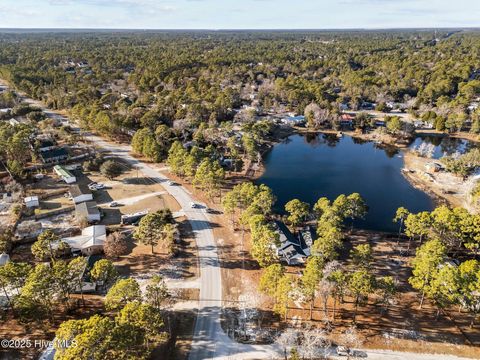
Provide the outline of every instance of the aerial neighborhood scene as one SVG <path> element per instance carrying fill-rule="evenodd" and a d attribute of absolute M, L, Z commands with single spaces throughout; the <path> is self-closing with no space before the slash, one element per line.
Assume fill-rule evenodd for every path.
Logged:
<path fill-rule="evenodd" d="M 286 359 L 458 360 L 480 358 L 480 8 L 480 3 L 472 0 L 395 1 L 381 0 L 308 1 L 152 0 L 38 0 L 3 0 L 0 9 L 0 359 L 78 360 L 129 359 Z"/>

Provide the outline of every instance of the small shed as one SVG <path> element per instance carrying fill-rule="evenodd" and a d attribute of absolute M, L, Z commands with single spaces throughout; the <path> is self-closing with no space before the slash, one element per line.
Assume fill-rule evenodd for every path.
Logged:
<path fill-rule="evenodd" d="M 8 254 L 4 253 L 0 254 L 0 266 L 3 266 L 10 261 L 10 258 Z"/>
<path fill-rule="evenodd" d="M 30 196 L 24 198 L 24 202 L 27 208 L 32 208 L 39 207 L 39 200 L 38 196 Z"/>

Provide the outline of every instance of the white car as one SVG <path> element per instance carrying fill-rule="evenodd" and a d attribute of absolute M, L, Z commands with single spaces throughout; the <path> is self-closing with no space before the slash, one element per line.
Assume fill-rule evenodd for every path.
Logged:
<path fill-rule="evenodd" d="M 351 350 L 344 346 L 338 346 L 337 349 L 337 355 L 340 356 L 349 356 L 351 354 Z"/>
<path fill-rule="evenodd" d="M 109 207 L 115 207 L 120 206 L 120 203 L 116 202 L 117 201 L 112 201 L 109 205 Z"/>
<path fill-rule="evenodd" d="M 178 185 L 173 181 L 170 180 L 166 183 L 170 186 L 173 186 Z"/>
<path fill-rule="evenodd" d="M 90 190 L 97 190 L 104 189 L 105 187 L 105 185 L 100 183 L 98 184 L 93 184 L 88 186 Z"/>
<path fill-rule="evenodd" d="M 198 208 L 198 204 L 197 204 L 193 202 L 191 202 L 190 205 L 190 207 L 196 209 L 194 208 Z"/>

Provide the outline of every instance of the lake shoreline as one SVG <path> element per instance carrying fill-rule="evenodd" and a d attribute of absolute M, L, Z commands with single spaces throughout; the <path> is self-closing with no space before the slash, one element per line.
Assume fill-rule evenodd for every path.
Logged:
<path fill-rule="evenodd" d="M 398 141 L 390 142 L 380 142 L 376 140 L 376 136 L 371 134 L 364 134 L 353 131 L 342 132 L 342 131 L 323 129 L 325 130 L 313 130 L 305 128 L 292 128 L 290 132 L 284 133 L 268 144 L 261 154 L 262 160 L 254 174 L 248 177 L 251 181 L 256 181 L 264 175 L 266 170 L 264 160 L 266 156 L 276 145 L 280 144 L 293 135 L 317 135 L 322 134 L 347 136 L 369 142 L 375 142 L 377 146 L 384 149 L 391 148 L 399 151 L 402 153 L 404 168 L 415 171 L 401 171 L 402 175 L 412 186 L 428 195 L 436 206 L 445 205 L 456 207 L 460 206 L 468 208 L 469 207 L 465 199 L 461 199 L 462 195 L 454 195 L 446 193 L 439 186 L 435 186 L 432 182 L 426 181 L 421 177 L 424 163 L 434 161 L 434 159 L 426 159 L 419 157 L 412 152 L 408 148 L 411 143 L 405 142 L 398 143 Z M 447 137 L 468 140 L 479 144 L 478 136 L 465 132 L 448 134 L 434 130 L 421 130 L 416 132 L 415 137 L 424 136 L 430 136 Z M 416 163 L 414 159 L 421 160 Z M 418 162 L 422 163 L 420 166 Z"/>
<path fill-rule="evenodd" d="M 355 225 L 357 229 L 379 232 L 393 232 L 392 222 L 396 209 L 401 206 L 409 207 L 412 212 L 433 210 L 438 201 L 427 193 L 411 185 L 400 170 L 404 167 L 403 153 L 396 148 L 366 140 L 362 141 L 348 135 L 337 138 L 333 132 L 321 135 L 315 134 L 307 138 L 304 133 L 295 132 L 287 141 L 282 141 L 264 150 L 262 166 L 251 180 L 269 186 L 277 197 L 276 209 L 281 214 L 285 203 L 294 198 L 314 204 L 322 195 L 334 200 L 340 194 L 360 193 L 370 207 L 369 216 Z"/>

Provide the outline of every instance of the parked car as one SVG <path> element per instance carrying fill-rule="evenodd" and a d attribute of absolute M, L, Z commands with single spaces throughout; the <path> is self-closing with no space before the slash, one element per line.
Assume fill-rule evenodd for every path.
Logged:
<path fill-rule="evenodd" d="M 174 186 L 178 184 L 175 182 L 170 180 L 171 181 L 169 181 L 166 183 L 170 186 Z"/>
<path fill-rule="evenodd" d="M 337 349 L 337 355 L 340 356 L 349 356 L 351 354 L 351 350 L 344 346 L 338 346 Z"/>
<path fill-rule="evenodd" d="M 199 206 L 199 205 L 193 202 L 191 202 L 190 205 L 191 208 L 198 208 Z"/>
<path fill-rule="evenodd" d="M 88 188 L 93 191 L 93 190 L 97 190 L 104 189 L 106 186 L 105 185 L 100 183 L 96 183 L 96 184 L 89 185 Z"/>
<path fill-rule="evenodd" d="M 112 201 L 109 205 L 109 207 L 115 207 L 120 206 L 120 203 L 116 202 L 117 201 Z"/>
<path fill-rule="evenodd" d="M 212 214 L 216 214 L 217 212 L 216 210 L 211 208 L 207 208 L 206 211 L 207 213 Z"/>

